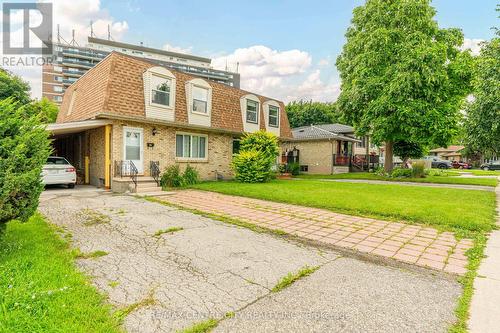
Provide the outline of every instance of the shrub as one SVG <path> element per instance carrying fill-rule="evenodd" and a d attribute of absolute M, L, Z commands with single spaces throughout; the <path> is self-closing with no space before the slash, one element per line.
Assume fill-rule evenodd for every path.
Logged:
<path fill-rule="evenodd" d="M 23 106 L 9 98 L 0 101 L 0 225 L 15 218 L 25 222 L 36 210 L 39 197 L 44 187 L 41 181 L 41 171 L 50 153 L 50 142 L 47 131 L 42 126 L 38 116 L 28 112 Z"/>
<path fill-rule="evenodd" d="M 237 180 L 243 182 L 263 182 L 269 180 L 273 166 L 279 153 L 278 141 L 276 136 L 271 133 L 263 131 L 259 131 L 251 134 L 246 134 L 240 142 L 240 152 L 234 155 L 232 165 Z"/>
<path fill-rule="evenodd" d="M 295 176 L 299 175 L 300 171 L 300 167 L 299 163 L 289 163 L 288 166 L 288 171 L 294 176 Z"/>
<path fill-rule="evenodd" d="M 160 184 L 164 189 L 168 187 L 181 187 L 183 184 L 183 178 L 180 173 L 180 170 L 178 165 L 172 165 L 168 167 L 167 167 L 161 177 Z"/>
<path fill-rule="evenodd" d="M 425 163 L 422 161 L 417 161 L 413 163 L 412 164 L 412 170 L 411 168 L 412 173 L 412 177 L 417 178 L 425 178 Z"/>
<path fill-rule="evenodd" d="M 425 175 L 434 176 L 449 176 L 448 172 L 444 170 L 438 169 L 427 169 L 423 172 L 425 172 Z"/>
<path fill-rule="evenodd" d="M 412 171 L 413 170 L 409 169 L 396 168 L 391 172 L 390 177 L 395 178 L 408 178 L 412 177 Z"/>
<path fill-rule="evenodd" d="M 260 131 L 252 133 L 248 133 L 241 139 L 240 144 L 240 151 L 245 151 L 254 150 L 262 152 L 264 157 L 270 159 L 274 162 L 279 153 L 279 147 L 277 138 L 274 134 L 260 130 Z"/>
<path fill-rule="evenodd" d="M 374 173 L 380 176 L 387 176 L 387 173 L 386 173 L 384 168 L 382 166 L 378 166 L 374 171 Z"/>
<path fill-rule="evenodd" d="M 262 182 L 266 181 L 270 178 L 271 170 L 269 162 L 261 151 L 253 150 L 243 151 L 235 155 L 232 162 L 232 167 L 235 172 L 235 177 L 238 181 L 247 183 L 251 183 Z"/>
<path fill-rule="evenodd" d="M 183 184 L 186 185 L 191 185 L 195 184 L 199 182 L 199 174 L 197 170 L 188 164 L 183 174 Z"/>

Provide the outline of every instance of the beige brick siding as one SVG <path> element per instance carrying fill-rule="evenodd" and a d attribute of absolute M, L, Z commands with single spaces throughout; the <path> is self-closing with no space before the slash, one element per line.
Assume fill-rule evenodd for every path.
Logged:
<path fill-rule="evenodd" d="M 299 157 L 300 165 L 308 165 L 308 173 L 313 174 L 331 174 L 333 170 L 332 165 L 332 155 L 336 152 L 337 146 L 337 140 L 332 140 L 330 141 L 326 140 L 318 141 L 307 141 L 285 142 L 280 146 L 282 150 L 291 149 L 295 148 L 299 150 Z"/>
<path fill-rule="evenodd" d="M 105 132 L 104 127 L 93 129 L 87 131 L 88 135 L 89 143 L 89 168 L 90 184 L 97 186 L 101 185 L 99 179 L 100 178 L 104 179 L 105 159 Z"/>
<path fill-rule="evenodd" d="M 206 180 L 215 179 L 216 172 L 221 174 L 225 178 L 232 178 L 232 173 L 230 167 L 232 156 L 232 136 L 227 134 L 213 133 L 156 125 L 152 125 L 147 123 L 116 121 L 113 123 L 112 136 L 112 163 L 119 160 L 123 160 L 123 127 L 127 127 L 142 128 L 144 135 L 144 176 L 150 176 L 149 166 L 151 161 L 159 161 L 161 172 L 167 167 L 174 164 L 178 164 L 183 172 L 187 164 L 189 164 L 197 169 L 202 179 Z M 184 162 L 176 161 L 175 155 L 176 141 L 176 132 L 199 134 L 203 134 L 208 136 L 208 157 L 207 161 L 196 161 Z M 153 127 L 157 129 L 157 134 L 152 136 Z M 147 143 L 153 143 L 155 147 L 147 147 Z"/>

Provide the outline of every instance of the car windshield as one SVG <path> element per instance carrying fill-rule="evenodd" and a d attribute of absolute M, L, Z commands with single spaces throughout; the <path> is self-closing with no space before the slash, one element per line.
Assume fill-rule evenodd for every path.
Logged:
<path fill-rule="evenodd" d="M 66 159 L 59 157 L 49 157 L 46 163 L 48 165 L 68 165 L 70 164 Z"/>

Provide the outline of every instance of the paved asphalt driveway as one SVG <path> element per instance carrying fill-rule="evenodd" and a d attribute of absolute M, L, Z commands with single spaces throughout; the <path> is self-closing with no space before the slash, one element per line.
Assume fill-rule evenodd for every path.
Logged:
<path fill-rule="evenodd" d="M 40 210 L 51 221 L 72 234 L 72 244 L 83 252 L 106 251 L 107 255 L 98 258 L 77 260 L 80 268 L 92 277 L 97 288 L 107 295 L 109 302 L 119 309 L 137 304 L 123 322 L 128 332 L 168 332 L 182 329 L 209 318 L 221 319 L 227 312 L 234 312 L 234 316 L 220 322 L 215 332 L 444 332 L 455 319 L 453 311 L 461 291 L 460 285 L 453 279 L 423 271 L 411 271 L 378 265 L 340 256 L 337 252 L 322 250 L 266 234 L 262 234 L 133 197 L 116 195 L 91 189 L 80 188 L 76 190 L 46 190 L 42 196 Z M 270 291 L 278 281 L 290 272 L 295 272 L 306 266 L 321 266 L 315 273 L 276 293 Z M 156 231 L 178 226 L 183 230 L 155 236 Z"/>

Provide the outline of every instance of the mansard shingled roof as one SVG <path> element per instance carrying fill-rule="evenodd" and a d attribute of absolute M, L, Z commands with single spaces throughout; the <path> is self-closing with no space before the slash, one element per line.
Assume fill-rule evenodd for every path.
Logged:
<path fill-rule="evenodd" d="M 57 120 L 60 123 L 90 119 L 113 115 L 127 117 L 143 118 L 147 123 L 145 108 L 143 73 L 150 68 L 159 66 L 156 63 L 116 52 L 113 52 L 87 72 L 66 90 Z M 243 124 L 240 98 L 245 95 L 252 94 L 258 97 L 261 102 L 260 118 L 264 119 L 262 103 L 273 99 L 212 81 L 207 81 L 212 89 L 212 103 L 211 128 L 237 132 L 243 132 Z M 186 101 L 185 82 L 198 77 L 168 68 L 176 76 L 175 123 L 188 125 L 188 118 Z M 283 103 L 276 100 L 280 106 L 281 130 L 280 137 L 291 137 L 291 132 Z M 262 121 L 261 127 L 265 126 Z"/>

